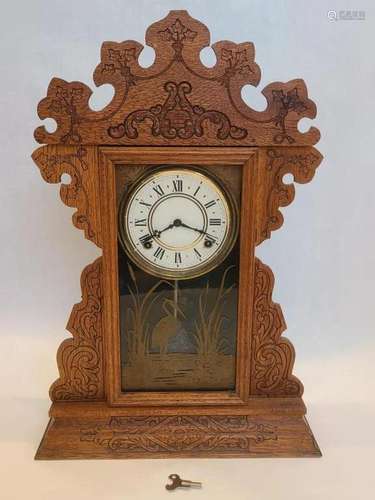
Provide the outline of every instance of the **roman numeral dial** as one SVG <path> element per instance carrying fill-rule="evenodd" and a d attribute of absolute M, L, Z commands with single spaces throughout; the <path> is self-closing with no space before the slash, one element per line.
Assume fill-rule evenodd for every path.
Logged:
<path fill-rule="evenodd" d="M 236 204 L 227 188 L 209 172 L 191 166 L 179 167 L 150 168 L 145 176 L 139 179 L 128 192 L 124 192 L 120 202 L 119 215 L 119 238 L 126 255 L 143 270 L 156 276 L 175 279 L 189 279 L 207 272 L 219 265 L 231 250 L 236 240 L 238 221 Z"/>
<path fill-rule="evenodd" d="M 183 190 L 183 181 L 179 179 L 177 180 L 173 180 L 173 188 L 174 192 L 182 192 Z"/>

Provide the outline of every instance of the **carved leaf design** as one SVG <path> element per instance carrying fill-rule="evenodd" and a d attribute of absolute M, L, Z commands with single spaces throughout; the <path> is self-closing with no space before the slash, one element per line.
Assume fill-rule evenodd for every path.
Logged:
<path fill-rule="evenodd" d="M 280 228 L 283 223 L 283 216 L 279 208 L 289 205 L 293 201 L 295 194 L 295 188 L 293 184 L 285 184 L 283 179 L 286 174 L 292 174 L 295 182 L 303 184 L 311 181 L 315 174 L 317 168 L 321 162 L 322 158 L 321 154 L 315 149 L 311 148 L 269 148 L 266 151 L 262 166 L 268 177 L 261 189 L 265 189 L 264 196 L 266 200 L 264 207 L 259 207 L 259 211 L 264 210 L 264 214 L 259 223 L 258 235 L 256 239 L 258 244 L 271 236 L 271 232 Z"/>
<path fill-rule="evenodd" d="M 67 82 L 58 78 L 52 79 L 45 98 L 39 103 L 38 112 L 41 119 L 52 118 L 57 122 L 57 130 L 49 134 L 44 127 L 38 127 L 35 132 L 37 142 L 53 144 L 146 144 L 165 145 L 164 139 L 174 139 L 174 143 L 181 144 L 188 138 L 194 140 L 194 145 L 207 145 L 234 144 L 240 139 L 242 145 L 258 145 L 283 144 L 310 145 L 319 141 L 319 131 L 313 128 L 301 134 L 296 126 L 302 117 L 315 118 L 316 106 L 308 97 L 306 86 L 301 79 L 285 83 L 276 82 L 269 85 L 262 91 L 267 100 L 267 108 L 261 112 L 253 110 L 242 100 L 241 90 L 245 84 L 258 85 L 260 78 L 260 67 L 256 64 L 254 45 L 248 42 L 238 44 L 228 41 L 219 41 L 212 46 L 217 58 L 217 64 L 211 68 L 204 66 L 200 59 L 200 51 L 209 44 L 209 32 L 203 24 L 189 16 L 186 11 L 171 11 L 167 17 L 150 26 L 146 34 L 147 44 L 155 49 L 155 62 L 148 68 L 143 68 L 139 63 L 139 56 L 143 48 L 139 42 L 131 41 L 102 43 L 101 60 L 94 73 L 95 85 L 112 84 L 115 90 L 113 99 L 103 110 L 94 111 L 88 106 L 92 90 L 82 82 Z M 206 110 L 208 122 L 229 122 L 229 133 L 224 132 L 228 127 L 224 125 L 219 134 L 199 134 L 194 126 L 195 111 L 188 113 L 193 121 L 191 125 L 185 109 L 174 109 L 174 118 L 156 116 L 154 110 L 165 98 L 165 81 L 180 85 L 183 80 L 193 84 L 198 96 L 193 107 Z M 124 116 L 132 117 L 132 131 L 128 134 L 121 121 Z M 135 127 L 136 123 L 149 122 L 153 122 L 151 127 Z M 165 125 L 170 118 L 175 123 L 181 121 L 185 126 Z"/>
<path fill-rule="evenodd" d="M 163 40 L 167 41 L 182 42 L 186 40 L 192 41 L 196 37 L 197 33 L 183 25 L 181 21 L 177 18 L 175 22 L 163 30 L 159 31 L 160 36 Z"/>
<path fill-rule="evenodd" d="M 73 215 L 73 224 L 78 228 L 84 230 L 86 238 L 101 246 L 101 239 L 100 230 L 96 226 L 99 219 L 99 213 L 94 213 L 99 211 L 99 207 L 95 206 L 94 199 L 95 196 L 92 190 L 93 183 L 90 176 L 94 174 L 89 172 L 89 162 L 93 163 L 92 150 L 88 147 L 65 147 L 59 150 L 54 146 L 46 146 L 36 150 L 31 157 L 39 168 L 42 176 L 45 181 L 49 183 L 60 183 L 62 175 L 65 173 L 70 174 L 71 180 L 69 184 L 62 184 L 60 191 L 60 195 L 63 202 L 68 206 L 77 208 L 77 210 Z M 90 167 L 94 169 L 94 163 Z"/>
<path fill-rule="evenodd" d="M 74 306 L 66 329 L 72 333 L 73 338 L 65 340 L 59 348 L 57 357 L 60 377 L 52 386 L 50 390 L 50 396 L 53 401 L 68 400 L 100 400 L 104 398 L 104 382 L 102 340 L 102 276 L 101 257 L 84 269 L 81 279 L 82 295 L 82 302 Z"/>
<path fill-rule="evenodd" d="M 265 265 L 257 258 L 255 264 L 255 291 L 253 311 L 253 323 L 251 374 L 251 395 L 266 396 L 301 396 L 303 392 L 303 387 L 301 383 L 292 373 L 295 355 L 293 346 L 289 341 L 281 336 L 286 327 L 280 306 L 272 302 L 272 295 L 274 279 L 271 269 Z"/>
<path fill-rule="evenodd" d="M 253 44 L 248 42 L 246 43 L 237 44 L 230 42 L 217 42 L 213 47 L 220 63 L 223 62 L 224 68 L 224 72 L 218 79 L 218 81 L 228 88 L 228 92 L 231 92 L 230 87 L 233 79 L 235 79 L 238 85 L 242 85 L 244 83 L 249 83 L 255 86 L 258 85 L 260 78 L 260 69 L 254 60 L 254 48 Z"/>
<path fill-rule="evenodd" d="M 104 83 L 111 83 L 123 98 L 118 101 L 122 106 L 126 97 L 129 86 L 136 84 L 136 78 L 133 72 L 133 68 L 137 67 L 139 54 L 143 48 L 142 44 L 132 41 L 120 42 L 122 43 L 110 42 L 105 42 L 102 47 L 101 54 L 101 62 L 97 67 L 94 74 L 95 84 L 100 85 Z M 114 113 L 112 109 L 111 115 Z"/>
<path fill-rule="evenodd" d="M 84 428 L 80 431 L 80 441 L 92 441 L 99 446 L 120 452 L 160 452 L 203 451 L 210 452 L 227 451 L 248 452 L 259 443 L 269 440 L 277 440 L 277 427 L 273 425 L 255 422 L 247 416 L 239 415 L 232 416 L 179 416 L 127 417 L 112 417 L 106 425 Z"/>

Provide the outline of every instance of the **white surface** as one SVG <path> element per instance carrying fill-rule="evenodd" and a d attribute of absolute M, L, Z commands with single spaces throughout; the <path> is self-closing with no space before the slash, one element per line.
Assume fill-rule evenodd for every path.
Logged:
<path fill-rule="evenodd" d="M 374 228 L 374 79 L 374 4 L 368 1 L 346 6 L 344 2 L 255 0 L 165 1 L 79 1 L 2 1 L 0 24 L 1 78 L 0 82 L 2 179 L 0 185 L 1 282 L 0 295 L 0 401 L 1 499 L 55 500 L 69 498 L 76 500 L 169 498 L 163 488 L 167 475 L 175 471 L 183 477 L 205 482 L 202 491 L 176 491 L 173 498 L 236 499 L 339 500 L 374 497 L 374 356 L 373 326 L 375 261 Z M 64 328 L 73 303 L 80 300 L 79 276 L 82 268 L 100 253 L 70 222 L 72 210 L 60 203 L 57 186 L 44 183 L 29 156 L 36 146 L 31 134 L 37 125 L 36 104 L 44 96 L 51 76 L 84 81 L 93 87 L 91 76 L 98 60 L 102 40 L 143 39 L 146 26 L 164 16 L 170 8 L 185 8 L 211 28 L 214 42 L 225 38 L 238 42 L 252 40 L 256 48 L 256 60 L 262 69 L 262 79 L 258 89 L 245 89 L 245 97 L 259 110 L 265 105 L 259 91 L 270 82 L 303 77 L 307 83 L 310 97 L 318 103 L 318 118 L 314 123 L 323 133 L 318 147 L 326 158 L 312 183 L 298 187 L 295 202 L 284 210 L 285 224 L 257 253 L 273 268 L 276 277 L 275 300 L 280 301 L 297 354 L 296 373 L 304 382 L 309 421 L 324 454 L 323 459 L 253 460 L 109 461 L 97 462 L 32 462 L 32 458 L 47 421 L 47 389 L 56 376 L 55 351 L 66 335 Z M 327 21 L 327 10 L 349 9 L 366 10 L 366 21 Z M 103 88 L 95 90 L 90 103 L 98 109 L 110 98 L 111 92 Z M 153 52 L 147 48 L 141 58 L 149 65 Z M 210 50 L 204 50 L 205 57 L 211 57 Z"/>
<path fill-rule="evenodd" d="M 38 500 L 121 500 L 140 500 L 178 498 L 256 500 L 336 500 L 372 499 L 375 486 L 373 470 L 375 442 L 373 430 L 375 411 L 368 398 L 373 398 L 375 387 L 373 372 L 373 349 L 366 352 L 360 350 L 347 354 L 339 353 L 298 364 L 297 373 L 304 381 L 307 389 L 308 419 L 324 455 L 320 458 L 302 459 L 223 459 L 78 461 L 34 462 L 33 456 L 47 421 L 48 403 L 45 396 L 50 380 L 41 373 L 40 362 L 44 363 L 46 372 L 50 371 L 43 357 L 49 362 L 56 343 L 35 337 L 19 343 L 10 336 L 2 337 L 0 345 L 1 353 L 16 349 L 25 364 L 24 380 L 18 374 L 19 365 L 7 366 L 3 380 L 20 380 L 21 393 L 18 397 L 9 392 L 1 397 L 5 410 L 0 413 L 0 430 L 2 467 L 1 498 L 5 500 L 33 499 Z M 168 475 L 177 472 L 184 478 L 203 482 L 203 489 L 191 491 L 179 490 L 169 494 L 164 488 Z"/>

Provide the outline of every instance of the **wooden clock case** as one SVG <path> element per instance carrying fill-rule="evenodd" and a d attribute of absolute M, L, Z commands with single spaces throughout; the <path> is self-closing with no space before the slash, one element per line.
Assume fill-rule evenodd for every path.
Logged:
<path fill-rule="evenodd" d="M 208 28 L 184 11 L 171 11 L 164 19 L 151 25 L 146 32 L 146 44 L 155 49 L 155 62 L 148 68 L 139 66 L 138 57 L 144 46 L 135 41 L 106 42 L 102 45 L 101 60 L 94 73 L 95 85 L 110 84 L 116 89 L 112 100 L 102 111 L 93 111 L 87 106 L 92 90 L 82 83 L 53 78 L 45 98 L 38 105 L 40 119 L 53 118 L 58 126 L 51 134 L 42 126 L 35 130 L 35 139 L 43 144 L 32 155 L 45 181 L 59 184 L 64 173 L 70 174 L 71 183 L 61 185 L 61 198 L 66 205 L 77 208 L 72 223 L 102 250 L 102 256 L 86 267 L 81 276 L 82 301 L 74 306 L 67 327 L 72 336 L 61 344 L 57 356 L 60 377 L 51 387 L 50 421 L 36 455 L 37 459 L 108 458 L 319 456 L 320 451 L 305 418 L 306 409 L 302 399 L 303 385 L 293 374 L 294 348 L 282 335 L 286 327 L 280 306 L 272 301 L 274 279 L 270 268 L 255 257 L 255 248 L 283 224 L 283 217 L 279 209 L 291 203 L 294 197 L 294 186 L 283 182 L 284 174 L 292 174 L 296 183 L 308 183 L 323 158 L 313 146 L 320 138 L 319 130 L 312 128 L 302 134 L 296 124 L 302 117 L 315 118 L 316 106 L 308 97 L 305 83 L 301 79 L 270 84 L 261 91 L 267 100 L 267 108 L 261 113 L 248 107 L 240 97 L 243 85 L 259 85 L 260 70 L 254 59 L 253 43 L 216 42 L 212 47 L 218 60 L 210 69 L 201 63 L 200 51 L 211 43 Z M 119 313 L 117 263 L 117 227 L 114 178 L 116 165 L 212 165 L 219 171 L 240 165 L 242 169 L 242 199 L 240 237 L 240 270 L 237 343 L 236 386 L 234 391 L 122 392 L 120 383 L 119 342 Z"/>

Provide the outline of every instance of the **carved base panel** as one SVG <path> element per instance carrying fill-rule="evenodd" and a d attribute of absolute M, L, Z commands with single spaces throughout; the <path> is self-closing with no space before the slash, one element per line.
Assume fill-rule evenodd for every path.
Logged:
<path fill-rule="evenodd" d="M 248 405 L 239 407 L 203 408 L 158 408 L 138 409 L 111 408 L 102 403 L 55 403 L 50 410 L 51 418 L 36 455 L 36 459 L 163 458 L 184 457 L 188 458 L 211 457 L 305 457 L 322 456 L 319 448 L 304 416 L 305 406 L 300 398 L 286 399 L 268 398 L 266 399 L 252 399 Z"/>

